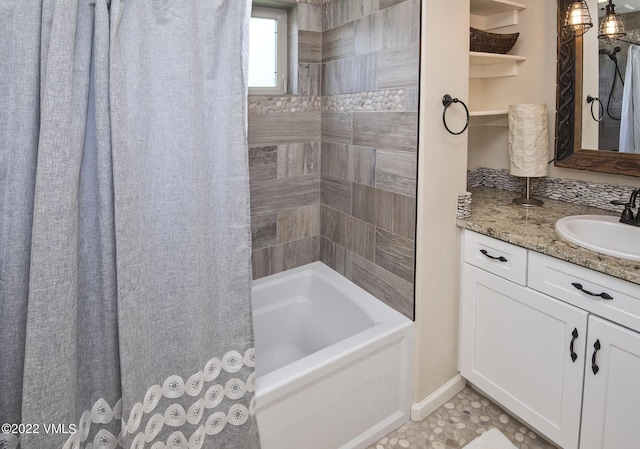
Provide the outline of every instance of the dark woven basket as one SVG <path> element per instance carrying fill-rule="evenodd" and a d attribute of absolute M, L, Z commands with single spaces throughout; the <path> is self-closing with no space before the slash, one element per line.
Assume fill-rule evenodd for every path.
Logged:
<path fill-rule="evenodd" d="M 513 48 L 519 36 L 519 33 L 507 34 L 502 34 L 492 33 L 474 28 L 470 28 L 470 50 L 476 52 L 483 52 L 505 54 Z"/>

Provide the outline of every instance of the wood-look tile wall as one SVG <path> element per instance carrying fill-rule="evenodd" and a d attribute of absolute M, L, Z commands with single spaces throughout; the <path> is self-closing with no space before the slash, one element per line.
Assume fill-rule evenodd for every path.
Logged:
<path fill-rule="evenodd" d="M 319 260 L 320 208 L 320 142 L 272 145 L 261 147 L 251 147 L 249 152 L 251 220 L 252 228 L 253 255 L 252 257 L 254 278 L 258 278 L 304 264 Z"/>
<path fill-rule="evenodd" d="M 413 317 L 418 115 L 417 100 L 419 52 L 419 0 L 331 0 L 323 7 L 322 92 L 324 103 L 321 124 L 320 256 L 321 260 L 406 316 Z"/>
<path fill-rule="evenodd" d="M 252 262 L 254 279 L 319 260 L 320 248 L 320 180 L 321 120 L 320 103 L 322 48 L 322 5 L 317 0 L 297 2 L 282 0 L 290 6 L 288 17 L 289 69 L 290 74 L 288 89 L 299 101 L 293 104 L 291 95 L 279 97 L 251 97 L 248 121 L 252 237 L 253 247 Z"/>
<path fill-rule="evenodd" d="M 276 108 L 249 108 L 249 123 L 252 231 L 254 279 L 314 261 L 320 260 L 407 316 L 413 317 L 418 114 L 417 107 L 419 48 L 419 0 L 331 0 L 324 3 L 300 2 L 294 7 L 290 16 L 290 52 L 297 58 L 289 67 L 295 75 L 288 86 L 301 96 L 322 99 L 322 108 L 302 107 L 280 110 Z"/>

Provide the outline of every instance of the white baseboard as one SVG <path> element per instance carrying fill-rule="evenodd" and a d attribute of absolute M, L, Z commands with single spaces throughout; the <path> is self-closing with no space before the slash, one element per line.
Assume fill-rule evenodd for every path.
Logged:
<path fill-rule="evenodd" d="M 421 421 L 440 407 L 459 392 L 466 386 L 466 380 L 458 374 L 453 378 L 420 402 L 412 404 L 411 411 L 411 417 L 412 421 Z"/>

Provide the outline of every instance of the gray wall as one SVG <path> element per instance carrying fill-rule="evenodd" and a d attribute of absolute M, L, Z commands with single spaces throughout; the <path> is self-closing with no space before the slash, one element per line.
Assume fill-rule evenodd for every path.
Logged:
<path fill-rule="evenodd" d="M 249 120 L 254 274 L 256 278 L 319 259 L 407 316 L 413 317 L 413 300 L 418 120 L 419 0 L 332 0 L 323 4 L 299 4 L 297 8 L 297 40 L 292 36 L 299 60 L 290 67 L 299 69 L 291 86 L 305 96 L 250 99 Z"/>

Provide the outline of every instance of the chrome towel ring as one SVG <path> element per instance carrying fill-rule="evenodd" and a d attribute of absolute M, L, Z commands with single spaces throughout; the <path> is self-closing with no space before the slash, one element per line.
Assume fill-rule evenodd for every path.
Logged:
<path fill-rule="evenodd" d="M 443 123 L 446 129 L 450 134 L 455 135 L 459 135 L 463 133 L 467 129 L 469 125 L 469 121 L 470 117 L 468 108 L 467 108 L 466 104 L 457 98 L 452 98 L 450 95 L 446 94 L 443 98 L 442 102 L 444 107 L 443 114 Z M 448 107 L 453 103 L 460 103 L 464 107 L 466 114 L 466 122 L 464 127 L 461 131 L 457 132 L 453 132 L 448 126 L 446 120 L 446 114 Z"/>

